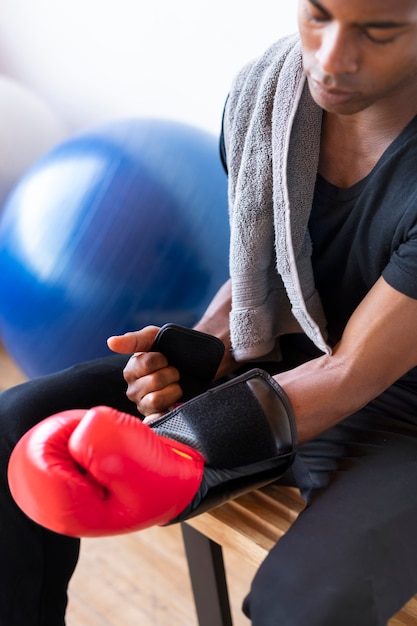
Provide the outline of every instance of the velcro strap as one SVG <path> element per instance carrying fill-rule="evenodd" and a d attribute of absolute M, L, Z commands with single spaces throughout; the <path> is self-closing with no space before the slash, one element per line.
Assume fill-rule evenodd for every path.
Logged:
<path fill-rule="evenodd" d="M 293 452 L 295 448 L 295 431 L 291 408 L 282 390 L 267 373 L 259 369 L 255 369 L 224 384 L 212 388 L 203 394 L 187 402 L 150 424 L 151 428 L 158 434 L 186 444 L 199 451 L 204 457 L 207 464 L 213 467 L 234 468 L 276 457 L 276 456 Z"/>

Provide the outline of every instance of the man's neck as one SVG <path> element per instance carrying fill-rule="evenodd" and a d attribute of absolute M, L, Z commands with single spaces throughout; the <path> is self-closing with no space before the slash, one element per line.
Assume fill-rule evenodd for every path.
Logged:
<path fill-rule="evenodd" d="M 323 118 L 321 148 L 319 168 L 320 174 L 330 182 L 340 187 L 349 187 L 366 177 L 372 170 L 391 143 L 395 140 L 417 113 L 415 102 L 411 102 L 409 107 L 403 107 L 402 111 L 388 111 L 377 104 L 356 114 L 343 116 L 325 112 Z"/>

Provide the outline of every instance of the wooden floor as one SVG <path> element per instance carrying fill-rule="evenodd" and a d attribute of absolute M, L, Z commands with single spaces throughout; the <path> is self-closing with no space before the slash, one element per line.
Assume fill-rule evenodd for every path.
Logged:
<path fill-rule="evenodd" d="M 197 622 L 179 525 L 165 528 L 154 528 L 137 533 L 111 538 L 82 540 L 80 560 L 69 588 L 69 605 L 67 613 L 67 626 L 197 626 Z M 224 554 L 234 626 L 249 626 L 249 622 L 241 612 L 240 607 L 255 571 L 254 566 L 243 561 L 225 549 Z M 5 352 L 0 343 L 0 390 L 23 381 L 24 377 Z M 388 626 L 417 626 L 417 616 L 413 608 L 400 622 L 394 616 Z"/>
<path fill-rule="evenodd" d="M 197 621 L 179 525 L 165 528 L 154 528 L 137 533 L 111 538 L 82 540 L 80 560 L 69 588 L 69 604 L 67 614 L 67 626 L 197 626 Z M 225 552 L 224 556 L 228 573 L 234 626 L 248 626 L 249 622 L 240 611 L 241 603 L 255 570 L 253 566 L 243 562 L 234 555 Z M 24 380 L 24 376 L 9 358 L 0 344 L 0 390 Z"/>

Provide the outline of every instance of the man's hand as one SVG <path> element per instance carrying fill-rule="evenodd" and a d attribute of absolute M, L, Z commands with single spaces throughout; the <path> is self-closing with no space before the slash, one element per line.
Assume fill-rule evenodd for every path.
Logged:
<path fill-rule="evenodd" d="M 127 333 L 123 335 L 110 337 L 107 341 L 109 348 L 115 352 L 125 354 L 133 354 L 124 371 L 124 376 L 128 385 L 127 396 L 131 401 L 135 403 L 140 413 L 145 416 L 148 421 L 165 413 L 181 400 L 182 390 L 178 383 L 180 376 L 179 372 L 175 367 L 169 366 L 167 360 L 162 353 L 149 352 L 159 330 L 157 326 L 147 326 L 141 330 Z M 229 314 L 231 306 L 231 285 L 229 279 L 219 290 L 208 307 L 201 320 L 196 324 L 195 329 L 216 336 L 223 341 L 226 349 L 224 356 L 217 372 L 216 379 L 222 378 L 236 370 L 239 364 L 234 360 L 230 347 Z"/>
<path fill-rule="evenodd" d="M 157 417 L 165 413 L 176 403 L 181 399 L 182 390 L 179 384 L 179 373 L 177 369 L 169 365 L 164 355 L 158 352 L 149 352 L 159 329 L 155 326 L 147 326 L 141 330 L 127 333 L 123 335 L 110 337 L 107 342 L 110 349 L 115 352 L 125 354 L 132 354 L 124 370 L 124 377 L 128 385 L 127 396 L 131 401 L 135 403 L 140 413 L 149 419 Z"/>

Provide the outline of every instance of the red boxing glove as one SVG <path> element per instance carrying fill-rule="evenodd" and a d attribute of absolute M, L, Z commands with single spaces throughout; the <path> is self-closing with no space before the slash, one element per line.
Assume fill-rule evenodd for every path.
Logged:
<path fill-rule="evenodd" d="M 29 431 L 16 445 L 9 463 L 9 482 L 12 494 L 17 503 L 28 516 L 53 531 L 72 536 L 102 536 L 134 531 L 157 525 L 179 522 L 215 507 L 227 500 L 278 479 L 290 467 L 296 453 L 296 430 L 291 406 L 283 390 L 270 376 L 261 370 L 252 370 L 185 403 L 147 426 L 134 417 L 106 407 L 97 407 L 90 410 L 71 410 L 48 418 Z"/>
<path fill-rule="evenodd" d="M 136 418 L 107 407 L 97 407 L 90 410 L 72 410 L 47 418 L 32 429 L 19 441 L 12 454 L 9 465 L 9 484 L 14 499 L 29 517 L 47 528 L 65 535 L 90 537 L 117 534 L 139 530 L 154 525 L 163 525 L 179 514 L 190 502 L 199 488 L 204 468 L 204 459 L 200 453 L 190 447 L 158 435 Z"/>

